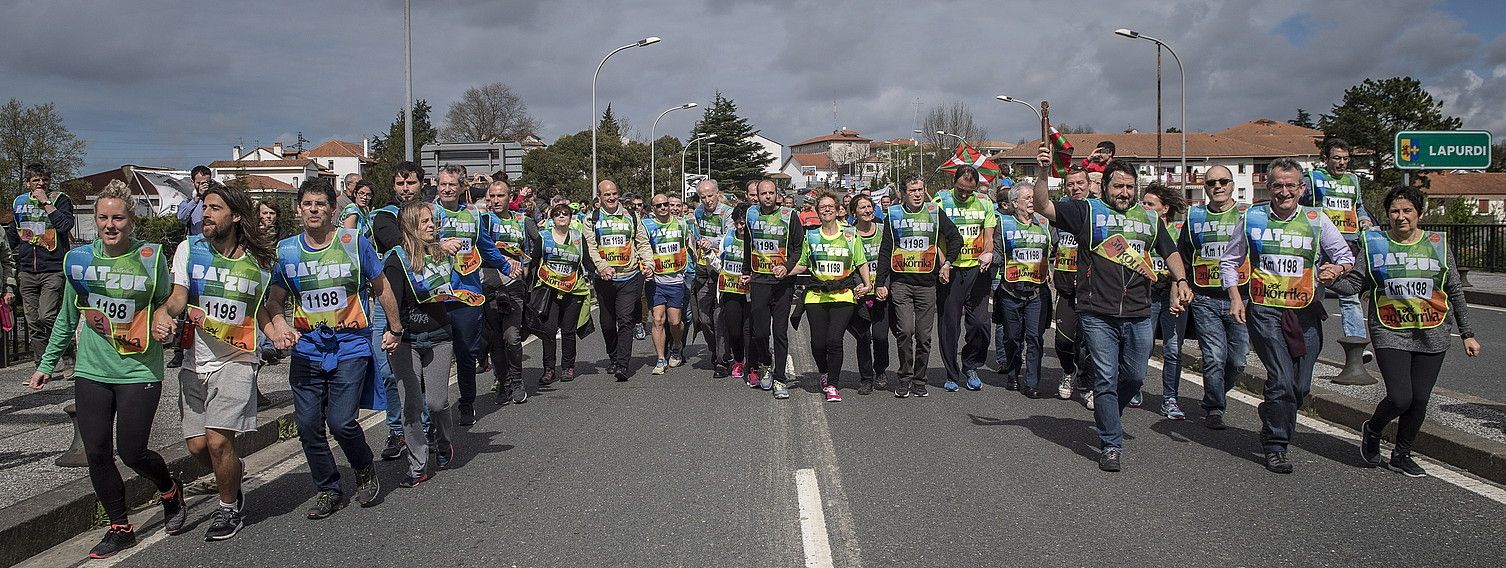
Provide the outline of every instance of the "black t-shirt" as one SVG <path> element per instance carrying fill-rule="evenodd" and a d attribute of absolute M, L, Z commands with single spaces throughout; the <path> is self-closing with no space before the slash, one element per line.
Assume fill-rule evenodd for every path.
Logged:
<path fill-rule="evenodd" d="M 1056 227 L 1075 236 L 1079 244 L 1076 310 L 1080 313 L 1089 313 L 1103 316 L 1137 318 L 1149 316 L 1153 281 L 1138 273 L 1092 251 L 1091 238 L 1093 223 L 1090 202 L 1084 199 L 1063 199 L 1055 204 L 1056 214 Z M 1157 216 L 1157 233 L 1151 246 L 1166 259 L 1177 252 L 1176 244 L 1169 235 L 1163 220 Z"/>
<path fill-rule="evenodd" d="M 410 275 L 408 267 L 404 266 L 396 254 L 388 256 L 384 266 L 384 274 L 396 300 L 399 314 L 404 327 L 405 334 L 430 332 L 448 328 L 449 321 L 444 302 L 422 303 L 418 302 L 409 279 Z"/>

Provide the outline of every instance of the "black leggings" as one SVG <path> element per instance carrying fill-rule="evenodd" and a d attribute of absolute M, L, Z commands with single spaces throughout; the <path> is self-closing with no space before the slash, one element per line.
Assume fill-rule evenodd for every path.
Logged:
<path fill-rule="evenodd" d="M 746 363 L 745 322 L 748 302 L 746 295 L 722 292 L 718 310 L 719 320 L 719 337 L 717 343 L 724 346 L 723 355 L 730 353 L 731 361 Z"/>
<path fill-rule="evenodd" d="M 820 372 L 829 375 L 828 384 L 835 386 L 839 384 L 840 374 L 842 367 L 844 337 L 855 308 L 855 304 L 843 302 L 806 303 L 805 310 L 810 327 L 808 331 L 811 337 L 812 355 Z"/>
<path fill-rule="evenodd" d="M 775 284 L 752 282 L 750 287 L 748 316 L 751 320 L 751 342 L 749 366 L 771 366 L 776 380 L 793 381 L 787 373 L 788 334 L 794 287 L 793 278 L 787 278 Z M 771 354 L 770 343 L 771 336 L 773 344 Z"/>
<path fill-rule="evenodd" d="M 77 425 L 84 444 L 91 482 L 111 524 L 128 524 L 124 482 L 115 463 L 111 440 L 113 431 L 120 458 L 125 465 L 153 483 L 160 492 L 172 491 L 173 480 L 162 457 L 147 446 L 161 395 L 161 382 L 115 384 L 98 382 L 79 376 L 74 386 Z"/>
<path fill-rule="evenodd" d="M 1399 418 L 1395 450 L 1400 453 L 1408 453 L 1423 424 L 1428 402 L 1441 368 L 1445 352 L 1431 353 L 1419 353 L 1387 348 L 1375 349 L 1376 360 L 1386 387 L 1386 397 L 1381 400 L 1368 424 L 1372 432 L 1380 432 L 1391 420 Z"/>
<path fill-rule="evenodd" d="M 550 299 L 549 312 L 543 323 L 544 328 L 539 335 L 543 350 L 542 366 L 546 370 L 554 368 L 556 361 L 556 331 L 560 332 L 560 353 L 564 368 L 573 368 L 576 362 L 577 325 L 585 296 L 581 295 L 552 292 Z M 603 323 L 603 333 L 609 332 Z"/>

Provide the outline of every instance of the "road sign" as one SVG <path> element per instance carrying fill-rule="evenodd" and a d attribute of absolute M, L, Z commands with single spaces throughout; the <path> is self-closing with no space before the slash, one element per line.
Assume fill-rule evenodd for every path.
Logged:
<path fill-rule="evenodd" d="M 1400 131 L 1395 137 L 1395 161 L 1398 169 L 1485 169 L 1490 166 L 1492 139 L 1489 131 Z"/>

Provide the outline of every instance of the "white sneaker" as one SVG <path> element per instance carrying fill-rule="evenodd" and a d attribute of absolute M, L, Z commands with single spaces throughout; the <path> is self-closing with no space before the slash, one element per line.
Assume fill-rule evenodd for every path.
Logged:
<path fill-rule="evenodd" d="M 678 367 L 682 365 L 684 361 L 679 355 L 678 353 L 673 353 L 669 355 L 667 360 L 669 367 Z"/>
<path fill-rule="evenodd" d="M 651 374 L 656 375 L 662 375 L 665 373 L 667 366 L 667 362 L 662 359 L 657 362 L 656 366 L 652 369 Z"/>
<path fill-rule="evenodd" d="M 1072 374 L 1065 374 L 1059 383 L 1058 390 L 1058 397 L 1063 400 L 1070 400 L 1072 393 Z"/>
<path fill-rule="evenodd" d="M 1084 391 L 1083 395 L 1083 399 L 1085 406 L 1088 410 L 1094 410 L 1095 408 L 1094 398 L 1095 398 L 1093 391 L 1089 390 L 1090 391 Z"/>

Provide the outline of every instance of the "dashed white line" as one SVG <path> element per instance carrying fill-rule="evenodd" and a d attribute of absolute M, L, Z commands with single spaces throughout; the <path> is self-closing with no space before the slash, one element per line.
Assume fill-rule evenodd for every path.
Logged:
<path fill-rule="evenodd" d="M 806 568 L 825 568 L 834 566 L 823 508 L 815 469 L 802 469 L 795 472 L 805 564 Z"/>

